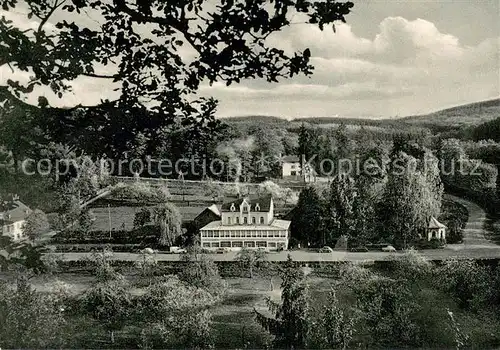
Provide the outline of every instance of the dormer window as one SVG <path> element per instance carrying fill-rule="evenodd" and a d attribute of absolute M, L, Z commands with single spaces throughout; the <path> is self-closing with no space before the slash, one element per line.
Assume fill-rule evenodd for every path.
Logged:
<path fill-rule="evenodd" d="M 230 209 L 231 212 L 234 212 L 236 209 L 234 203 L 232 203 Z"/>
<path fill-rule="evenodd" d="M 260 206 L 258 202 L 255 206 L 255 211 L 260 211 Z"/>

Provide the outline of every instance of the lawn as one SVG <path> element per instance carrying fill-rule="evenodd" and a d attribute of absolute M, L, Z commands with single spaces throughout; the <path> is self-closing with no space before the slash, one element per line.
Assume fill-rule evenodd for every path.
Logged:
<path fill-rule="evenodd" d="M 90 208 L 95 218 L 94 224 L 91 230 L 98 231 L 108 231 L 111 225 L 111 230 L 133 230 L 133 223 L 135 214 L 140 211 L 142 207 L 136 206 L 119 206 L 115 207 L 100 207 Z M 180 212 L 184 221 L 191 221 L 207 207 L 203 206 L 177 206 Z M 152 206 L 147 208 L 153 209 Z"/>

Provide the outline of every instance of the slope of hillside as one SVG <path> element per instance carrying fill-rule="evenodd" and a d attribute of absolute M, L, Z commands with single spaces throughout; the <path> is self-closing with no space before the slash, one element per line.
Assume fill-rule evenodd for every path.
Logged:
<path fill-rule="evenodd" d="M 411 124 L 432 127 L 464 127 L 475 126 L 492 120 L 500 117 L 500 99 L 492 99 L 494 100 L 483 101 L 454 107 L 435 112 L 427 115 L 413 116 L 402 118 L 401 121 Z"/>

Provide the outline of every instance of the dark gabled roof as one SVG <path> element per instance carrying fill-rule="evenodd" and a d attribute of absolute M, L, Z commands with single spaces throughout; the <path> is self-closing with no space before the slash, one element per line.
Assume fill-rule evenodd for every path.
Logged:
<path fill-rule="evenodd" d="M 10 222 L 15 222 L 25 220 L 31 211 L 29 207 L 28 207 L 18 200 L 16 200 L 7 204 L 8 206 L 7 210 L 0 213 L 3 221 Z"/>
<path fill-rule="evenodd" d="M 295 155 L 290 155 L 282 157 L 282 162 L 291 163 L 296 163 L 300 161 L 299 157 Z"/>
<path fill-rule="evenodd" d="M 210 205 L 212 206 L 207 207 L 194 218 L 193 221 L 196 221 L 206 213 L 208 213 L 216 217 L 220 218 L 221 214 L 220 215 L 220 211 L 216 204 Z"/>
<path fill-rule="evenodd" d="M 249 198 L 241 198 L 234 201 L 229 202 L 222 204 L 221 212 L 231 212 L 231 207 L 234 203 L 235 212 L 240 210 L 240 206 L 245 199 L 250 205 L 250 210 L 254 212 L 269 212 L 271 205 L 272 197 L 270 194 L 265 196 Z M 258 203 L 258 210 L 255 209 Z"/>

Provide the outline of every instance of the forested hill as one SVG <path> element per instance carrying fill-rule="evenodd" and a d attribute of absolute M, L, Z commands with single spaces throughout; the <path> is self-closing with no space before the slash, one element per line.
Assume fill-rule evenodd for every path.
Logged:
<path fill-rule="evenodd" d="M 281 117 L 273 116 L 252 116 L 234 117 L 221 119 L 226 123 L 231 124 L 257 124 L 272 125 L 284 127 L 290 126 L 292 127 L 303 123 L 320 125 L 324 127 L 330 125 L 341 124 L 362 126 L 404 128 L 410 126 L 414 126 L 430 128 L 436 131 L 445 131 L 450 129 L 448 128 L 457 129 L 463 127 L 475 127 L 479 125 L 493 120 L 500 117 L 500 98 L 492 100 L 477 102 L 445 109 L 425 115 L 411 116 L 395 119 L 396 118 L 378 119 L 343 117 L 309 117 L 297 118 L 290 120 Z"/>
<path fill-rule="evenodd" d="M 431 127 L 463 127 L 476 126 L 500 117 L 500 98 L 463 105 L 446 109 L 425 115 L 405 117 L 400 120 L 404 122 L 415 125 Z"/>

